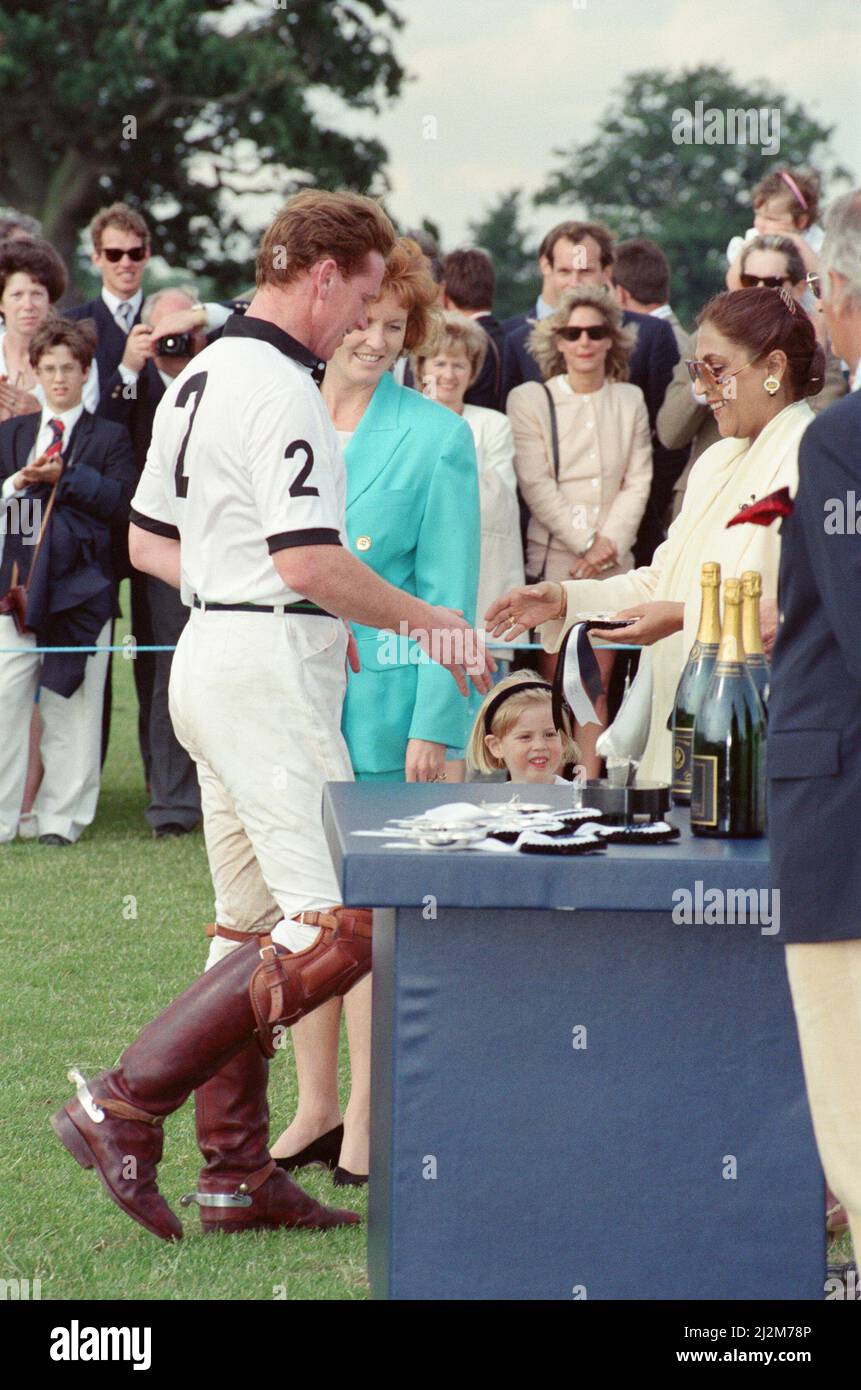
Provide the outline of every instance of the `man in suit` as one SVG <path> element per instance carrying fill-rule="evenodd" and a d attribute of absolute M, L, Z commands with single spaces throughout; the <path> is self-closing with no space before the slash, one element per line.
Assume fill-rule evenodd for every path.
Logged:
<path fill-rule="evenodd" d="M 118 372 L 128 401 L 134 401 L 138 377 L 147 358 L 150 332 L 141 321 L 144 274 L 151 255 L 151 234 L 144 217 L 126 204 L 118 202 L 97 211 L 90 224 L 92 262 L 102 276 L 102 290 L 97 297 L 65 312 L 72 320 L 91 319 L 97 330 L 96 360 L 103 398 L 105 391 L 114 389 Z M 126 535 L 116 540 L 115 569 L 117 583 L 130 579 L 132 628 L 140 646 L 154 645 L 152 621 L 148 606 L 147 579 L 129 564 Z M 157 667 L 152 653 L 140 653 L 133 664 L 138 707 L 138 735 L 146 783 L 150 787 L 152 774 L 149 734 L 153 690 Z M 162 333 L 181 333 L 222 326 L 231 311 L 229 307 L 193 302 L 161 320 Z M 107 749 L 110 722 L 111 686 L 107 681 L 103 735 L 103 759 Z"/>
<path fill-rule="evenodd" d="M 131 447 L 124 429 L 87 413 L 80 399 L 94 351 L 93 335 L 85 326 L 49 318 L 35 334 L 29 352 L 47 403 L 41 411 L 12 419 L 0 427 L 0 478 L 2 482 L 4 546 L 0 568 L 0 596 L 19 584 L 26 585 L 25 632 L 20 632 L 7 604 L 0 604 L 0 647 L 16 649 L 0 656 L 0 842 L 14 839 L 28 763 L 30 717 L 36 691 L 39 686 L 44 774 L 32 809 L 42 845 L 71 845 L 94 818 L 99 790 L 101 713 L 108 655 L 77 652 L 39 653 L 32 648 L 107 645 L 116 608 L 111 531 L 127 527 L 135 474 Z"/>
<path fill-rule="evenodd" d="M 118 202 L 97 211 L 89 226 L 92 243 L 91 260 L 103 279 L 98 297 L 65 311 L 72 320 L 90 319 L 95 324 L 97 339 L 95 358 L 102 392 L 134 345 L 143 299 L 142 281 L 151 253 L 151 240 L 148 225 L 141 215 L 126 204 Z M 119 535 L 115 540 L 114 570 L 117 585 L 126 578 L 130 579 L 132 627 L 141 646 L 151 646 L 153 642 L 145 579 L 132 570 L 128 557 L 127 538 Z M 140 653 L 134 663 L 134 678 L 138 707 L 138 737 L 146 784 L 150 783 L 151 771 L 148 735 L 155 666 L 152 653 Z M 109 675 L 105 687 L 105 703 L 102 734 L 102 759 L 106 756 L 110 726 L 111 704 L 111 680 Z"/>
<path fill-rule="evenodd" d="M 847 1212 L 856 1258 L 861 1250 L 861 860 L 858 850 L 858 827 L 861 820 L 861 442 L 861 195 L 861 188 L 839 199 L 831 209 L 820 254 L 821 307 L 835 354 L 851 365 L 853 392 L 820 414 L 804 435 L 799 456 L 799 484 L 792 514 L 783 521 L 779 587 L 780 614 L 774 653 L 768 739 L 769 809 L 772 889 L 780 892 L 780 939 L 785 942 L 787 967 L 815 1133 L 828 1184 Z"/>
<path fill-rule="evenodd" d="M 142 305 L 141 322 L 130 337 L 122 364 L 105 383 L 98 414 L 125 427 L 131 436 L 138 475 L 142 472 L 152 435 L 155 413 L 167 387 L 207 343 L 202 327 L 187 335 L 187 345 L 175 335 L 165 334 L 164 325 L 177 322 L 198 303 L 193 291 L 177 288 L 155 292 Z M 151 693 L 148 730 L 150 803 L 145 814 L 156 838 L 172 838 L 192 831 L 200 819 L 200 791 L 194 764 L 176 739 L 168 708 L 168 689 L 173 653 L 154 652 L 154 678 Z M 151 643 L 157 646 L 175 646 L 186 623 L 189 611 L 182 602 L 179 591 L 154 576 L 140 575 L 145 588 Z M 175 345 L 185 349 L 181 355 L 159 353 L 166 336 L 176 338 Z"/>
<path fill-rule="evenodd" d="M 658 244 L 644 238 L 632 238 L 617 243 L 610 272 L 610 282 L 613 294 L 623 312 L 648 316 L 666 322 L 673 331 L 680 360 L 693 357 L 693 340 L 682 326 L 669 303 L 670 265 Z M 666 383 L 659 410 L 652 419 L 654 476 L 649 504 L 639 538 L 641 551 L 654 550 L 664 537 L 671 518 L 674 486 L 688 464 L 690 447 L 667 447 L 662 441 L 658 427 L 658 417 L 673 377 Z"/>
<path fill-rule="evenodd" d="M 625 309 L 622 324 L 636 329 L 636 340 L 629 363 L 629 380 L 644 392 L 654 447 L 658 452 L 653 480 L 654 503 L 651 496 L 633 549 L 637 565 L 649 563 L 655 548 L 665 536 L 658 515 L 663 488 L 663 458 L 655 434 L 656 419 L 679 354 L 671 327 L 659 319 Z M 541 319 L 555 312 L 566 290 L 580 283 L 601 284 L 610 288 L 614 252 L 611 234 L 603 224 L 571 221 L 559 224 L 546 234 L 539 249 L 539 265 L 542 276 L 542 290 L 531 319 Z M 506 333 L 503 346 L 501 404 L 514 386 L 526 380 L 542 380 L 538 366 L 526 346 L 533 322 L 526 314 L 502 323 Z"/>
<path fill-rule="evenodd" d="M 444 309 L 456 311 L 475 321 L 487 335 L 488 349 L 478 376 L 464 396 L 464 403 L 500 410 L 505 410 L 500 400 L 502 363 L 502 348 L 505 332 L 492 311 L 496 280 L 493 264 L 486 252 L 474 247 L 449 252 L 442 260 L 443 302 Z"/>

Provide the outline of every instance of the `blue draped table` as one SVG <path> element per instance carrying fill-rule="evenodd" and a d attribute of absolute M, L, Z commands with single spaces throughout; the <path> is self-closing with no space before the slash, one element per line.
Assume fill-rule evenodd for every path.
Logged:
<path fill-rule="evenodd" d="M 653 848 L 612 846 L 602 855 L 577 858 L 385 849 L 383 841 L 352 834 L 451 800 L 509 800 L 510 784 L 442 785 L 328 784 L 324 794 L 324 826 L 346 904 L 375 906 L 369 1266 L 373 1295 L 384 1299 L 822 1299 L 825 1267 L 824 1187 L 812 1132 L 780 938 L 765 923 L 688 925 L 672 920 L 680 889 L 708 902 L 708 891 L 768 890 L 766 841 L 709 841 L 691 837 L 680 812 L 681 841 Z M 523 800 L 570 806 L 569 787 L 517 788 Z"/>

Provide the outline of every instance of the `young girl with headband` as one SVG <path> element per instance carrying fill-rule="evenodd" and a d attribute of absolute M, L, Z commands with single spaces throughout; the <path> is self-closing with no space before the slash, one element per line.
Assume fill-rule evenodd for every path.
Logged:
<path fill-rule="evenodd" d="M 535 673 L 527 670 L 521 670 L 498 682 L 484 700 L 474 723 L 467 750 L 467 760 L 470 767 L 487 775 L 505 768 L 511 782 L 538 784 L 566 783 L 566 779 L 559 775 L 566 763 L 579 763 L 580 755 L 566 715 L 561 716 L 565 726 L 562 730 L 555 728 L 552 713 L 552 686 Z"/>
<path fill-rule="evenodd" d="M 741 256 L 747 242 L 757 236 L 780 235 L 790 238 L 797 248 L 808 272 L 817 270 L 817 254 L 824 238 L 824 232 L 817 222 L 819 210 L 820 178 L 816 171 L 778 169 L 768 174 L 755 185 L 751 195 L 754 214 L 754 225 L 743 236 L 733 237 L 727 249 L 728 270 L 726 280 L 728 289 L 740 289 Z M 811 297 L 801 301 L 809 312 L 814 306 Z"/>

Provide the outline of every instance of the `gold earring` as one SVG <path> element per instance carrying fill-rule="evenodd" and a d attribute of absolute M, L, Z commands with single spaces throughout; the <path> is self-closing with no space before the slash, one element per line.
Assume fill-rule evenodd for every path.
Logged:
<path fill-rule="evenodd" d="M 771 374 L 764 380 L 763 387 L 770 396 L 774 396 L 780 388 L 781 383 L 779 378 Z"/>

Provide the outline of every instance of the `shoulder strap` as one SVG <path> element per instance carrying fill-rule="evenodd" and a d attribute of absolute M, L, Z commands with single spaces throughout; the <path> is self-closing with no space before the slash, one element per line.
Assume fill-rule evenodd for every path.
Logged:
<path fill-rule="evenodd" d="M 550 416 L 551 441 L 555 478 L 558 482 L 559 474 L 559 446 L 557 416 L 555 404 L 551 393 L 546 383 L 542 382 L 542 386 L 547 398 Z"/>

